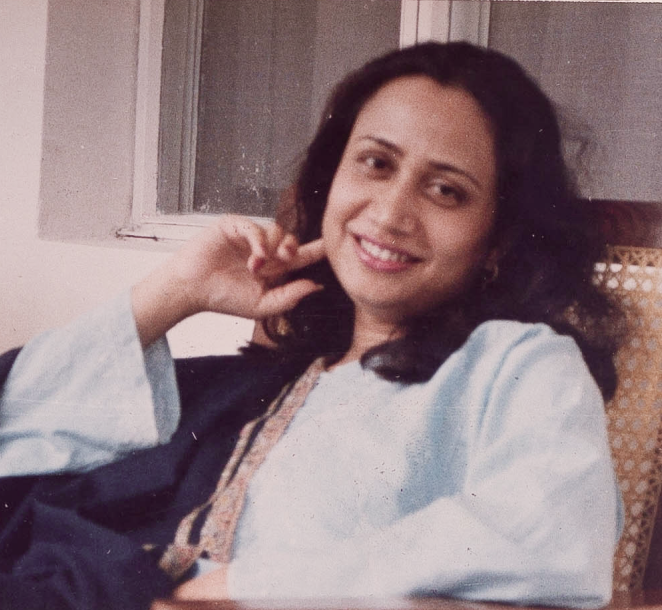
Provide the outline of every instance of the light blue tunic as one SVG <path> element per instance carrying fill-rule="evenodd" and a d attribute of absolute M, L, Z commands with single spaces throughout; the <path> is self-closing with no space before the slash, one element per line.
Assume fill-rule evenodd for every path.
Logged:
<path fill-rule="evenodd" d="M 174 376 L 174 368 L 165 338 L 157 341 L 143 353 L 132 316 L 130 297 L 127 293 L 62 328 L 49 331 L 34 338 L 21 351 L 0 396 L 0 476 L 84 471 L 120 458 L 137 449 L 149 447 L 170 439 L 179 422 L 179 399 Z"/>
<path fill-rule="evenodd" d="M 228 582 L 230 597 L 390 596 L 420 592 L 528 604 L 594 607 L 607 603 L 611 595 L 612 558 L 620 527 L 619 502 L 607 440 L 602 398 L 573 339 L 556 335 L 548 326 L 495 321 L 477 327 L 465 345 L 447 360 L 428 383 L 408 385 L 387 382 L 353 362 L 325 373 L 252 481 L 236 535 Z M 177 424 L 178 404 L 166 343 L 160 342 L 141 357 L 128 303 L 125 297 L 100 314 L 31 344 L 14 368 L 0 404 L 0 423 L 11 432 L 0 431 L 0 469 L 5 473 L 87 468 L 122 455 L 131 447 L 165 442 Z M 59 370 L 56 379 L 48 371 L 50 358 L 62 359 L 62 341 L 68 342 L 69 366 Z M 107 410 L 119 409 L 111 424 Z M 128 367 L 133 373 L 121 388 Z M 20 413 L 27 405 L 24 425 Z"/>

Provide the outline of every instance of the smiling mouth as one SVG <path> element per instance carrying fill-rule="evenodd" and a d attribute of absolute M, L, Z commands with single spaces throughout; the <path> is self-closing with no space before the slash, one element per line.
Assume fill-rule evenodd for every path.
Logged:
<path fill-rule="evenodd" d="M 382 246 L 361 236 L 356 236 L 356 242 L 359 249 L 359 255 L 365 264 L 374 269 L 380 271 L 388 271 L 392 272 L 404 270 L 421 260 L 400 250 L 393 250 Z"/>
<path fill-rule="evenodd" d="M 413 257 L 381 247 L 365 239 L 362 238 L 358 240 L 361 248 L 373 257 L 384 262 L 399 262 L 404 263 L 414 261 Z"/>

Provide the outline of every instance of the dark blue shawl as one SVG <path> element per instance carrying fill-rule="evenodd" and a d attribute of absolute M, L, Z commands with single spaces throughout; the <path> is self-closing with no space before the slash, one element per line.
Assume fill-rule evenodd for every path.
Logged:
<path fill-rule="evenodd" d="M 7 478 L 0 479 L 0 608 L 65 610 L 99 608 L 129 610 L 149 607 L 153 598 L 170 596 L 174 584 L 157 566 L 160 550 L 172 540 L 180 520 L 213 492 L 223 467 L 230 455 L 242 426 L 263 412 L 284 385 L 299 372 L 300 367 L 280 363 L 266 350 L 256 350 L 251 355 L 200 358 L 176 361 L 176 369 L 182 404 L 182 423 L 169 444 L 138 452 L 119 462 L 79 475 L 57 475 Z M 0 356 L 0 384 L 4 381 L 16 356 L 16 351 Z M 144 551 L 144 544 L 155 545 L 154 551 Z"/>

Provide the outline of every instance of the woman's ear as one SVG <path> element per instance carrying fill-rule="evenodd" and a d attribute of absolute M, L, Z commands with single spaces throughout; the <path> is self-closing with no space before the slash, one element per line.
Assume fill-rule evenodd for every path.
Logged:
<path fill-rule="evenodd" d="M 491 283 L 495 281 L 499 274 L 499 265 L 507 255 L 517 240 L 518 230 L 515 226 L 508 229 L 497 232 L 493 235 L 491 243 L 483 264 L 484 277 L 490 278 L 486 283 Z"/>
<path fill-rule="evenodd" d="M 494 245 L 488 253 L 483 264 L 483 286 L 484 288 L 493 283 L 498 279 L 499 273 L 499 262 L 502 257 L 502 251 L 500 247 Z"/>

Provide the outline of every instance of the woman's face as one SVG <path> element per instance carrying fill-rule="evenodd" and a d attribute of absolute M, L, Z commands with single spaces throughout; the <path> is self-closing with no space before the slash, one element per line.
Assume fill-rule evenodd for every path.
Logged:
<path fill-rule="evenodd" d="M 473 97 L 462 89 L 441 85 L 426 76 L 408 76 L 390 81 L 368 100 L 358 115 L 330 189 L 322 227 L 327 256 L 339 281 L 356 306 L 357 318 L 364 314 L 380 322 L 399 324 L 407 317 L 427 310 L 460 293 L 486 261 L 495 214 L 496 167 L 493 136 L 490 123 Z"/>

